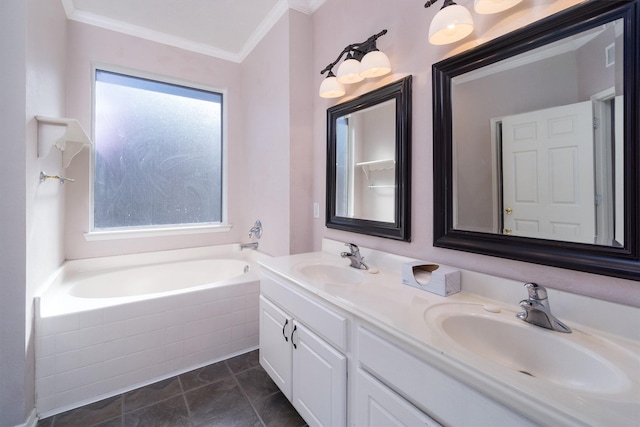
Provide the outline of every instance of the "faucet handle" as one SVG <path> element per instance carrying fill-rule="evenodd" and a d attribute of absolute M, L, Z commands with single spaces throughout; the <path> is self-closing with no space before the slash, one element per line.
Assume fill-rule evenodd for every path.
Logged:
<path fill-rule="evenodd" d="M 523 285 L 527 288 L 528 294 L 530 299 L 537 300 L 543 300 L 547 299 L 547 293 L 546 288 L 535 283 L 530 282 Z"/>
<path fill-rule="evenodd" d="M 351 253 L 358 253 L 359 251 L 359 249 L 357 245 L 353 243 L 345 243 L 345 246 L 348 246 Z"/>

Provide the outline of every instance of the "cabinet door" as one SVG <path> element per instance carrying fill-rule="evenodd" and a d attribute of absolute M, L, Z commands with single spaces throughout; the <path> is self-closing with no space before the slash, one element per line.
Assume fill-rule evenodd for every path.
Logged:
<path fill-rule="evenodd" d="M 261 295 L 260 300 L 259 341 L 259 346 L 260 364 L 278 386 L 286 397 L 290 400 L 292 399 L 292 347 L 290 341 L 290 337 L 293 325 L 293 319 L 287 314 Z"/>
<path fill-rule="evenodd" d="M 357 376 L 355 407 L 355 418 L 357 426 L 378 427 L 411 427 L 416 426 L 439 427 L 439 424 L 416 408 L 403 398 L 364 371 L 359 370 Z"/>
<path fill-rule="evenodd" d="M 301 324 L 296 323 L 292 332 L 293 358 L 293 404 L 300 414 L 311 427 L 321 426 L 332 427 L 346 426 L 346 402 L 347 358 Z"/>

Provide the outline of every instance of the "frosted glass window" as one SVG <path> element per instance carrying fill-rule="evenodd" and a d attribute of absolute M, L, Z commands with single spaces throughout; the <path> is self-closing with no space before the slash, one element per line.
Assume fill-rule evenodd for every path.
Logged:
<path fill-rule="evenodd" d="M 158 227 L 216 223 L 222 222 L 222 94 L 100 70 L 95 71 L 95 141 L 93 229 Z"/>

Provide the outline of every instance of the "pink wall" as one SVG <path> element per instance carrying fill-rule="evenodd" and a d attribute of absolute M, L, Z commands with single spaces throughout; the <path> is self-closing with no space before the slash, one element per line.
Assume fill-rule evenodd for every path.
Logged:
<path fill-rule="evenodd" d="M 314 159 L 312 158 L 313 148 L 313 101 L 315 94 L 312 44 L 312 17 L 290 10 L 289 74 L 290 136 L 290 214 L 291 221 L 290 254 L 309 252 L 313 250 L 313 242 L 311 238 L 311 232 L 314 220 L 312 216 L 313 212 L 312 184 Z"/>
<path fill-rule="evenodd" d="M 0 8 L 0 51 L 5 59 L 2 64 L 2 87 L 3 101 L 0 115 L 4 137 L 0 168 L 7 178 L 0 182 L 0 193 L 4 202 L 0 205 L 0 238 L 3 244 L 0 250 L 0 282 L 2 289 L 0 304 L 0 425 L 23 425 L 34 409 L 35 375 L 33 316 L 33 298 L 42 282 L 63 262 L 62 226 L 64 191 L 59 184 L 50 182 L 39 184 L 39 174 L 41 169 L 54 174 L 61 171 L 61 159 L 59 152 L 37 153 L 37 125 L 34 115 L 61 116 L 64 110 L 66 19 L 61 3 L 17 0 L 3 1 Z"/>
<path fill-rule="evenodd" d="M 312 209 L 311 194 L 311 146 L 312 142 L 311 113 L 311 46 L 310 17 L 290 9 L 278 22 L 242 63 L 242 78 L 245 101 L 243 114 L 245 118 L 246 154 L 244 168 L 249 181 L 247 214 L 250 219 L 260 219 L 264 227 L 264 234 L 260 241 L 260 249 L 272 255 L 281 255 L 312 251 L 312 241 L 310 234 Z"/>
<path fill-rule="evenodd" d="M 248 180 L 247 195 L 249 199 L 247 213 L 251 219 L 260 219 L 264 228 L 264 233 L 260 241 L 260 249 L 272 255 L 283 255 L 289 253 L 290 219 L 289 215 L 290 173 L 289 169 L 290 147 L 288 66 L 289 60 L 288 50 L 289 40 L 289 13 L 286 13 L 252 51 L 242 64 L 243 89 L 247 95 L 242 112 L 246 125 L 245 131 L 246 149 L 244 161 L 240 165 Z"/>
<path fill-rule="evenodd" d="M 201 234 L 135 238 L 101 241 L 86 241 L 83 234 L 88 231 L 89 217 L 89 193 L 90 159 L 89 150 L 85 148 L 73 161 L 65 173 L 78 179 L 67 188 L 65 235 L 65 251 L 67 260 L 126 253 L 142 252 L 238 242 L 246 238 L 246 233 L 254 221 L 244 215 L 248 189 L 248 175 L 245 166 L 244 132 L 245 124 L 252 124 L 243 112 L 245 90 L 242 85 L 240 64 L 214 58 L 83 24 L 69 20 L 67 44 L 67 115 L 78 119 L 88 133 L 92 128 L 91 110 L 92 64 L 105 64 L 167 77 L 227 91 L 227 139 L 228 219 L 233 226 L 232 231 Z"/>
<path fill-rule="evenodd" d="M 407 2 L 391 2 L 384 0 L 326 0 L 312 16 L 313 26 L 313 64 L 316 89 L 323 79 L 317 72 L 333 60 L 346 45 L 362 41 L 383 29 L 389 32 L 378 40 L 378 47 L 388 55 L 392 64 L 393 74 L 372 82 L 368 81 L 350 86 L 344 99 L 328 100 L 320 98 L 314 92 L 313 127 L 314 131 L 313 154 L 313 199 L 323 201 L 325 196 L 325 169 L 326 109 L 338 103 L 409 74 L 413 74 L 412 191 L 412 242 L 408 243 L 328 229 L 324 225 L 324 220 L 313 222 L 314 249 L 320 249 L 321 239 L 325 237 L 341 241 L 349 241 L 364 246 L 522 281 L 535 281 L 545 286 L 640 307 L 640 295 L 637 282 L 519 262 L 433 247 L 432 225 L 434 208 L 432 197 L 432 114 L 431 65 L 445 58 L 580 2 L 576 0 L 531 0 L 522 3 L 510 12 L 482 17 L 476 15 L 476 28 L 474 34 L 461 42 L 448 46 L 433 46 L 427 42 L 428 26 L 439 7 L 423 8 L 423 3 Z"/>
<path fill-rule="evenodd" d="M 43 3 L 36 0 L 28 0 L 27 5 L 27 36 L 26 109 L 27 125 L 26 148 L 26 188 L 27 228 L 26 299 L 25 303 L 26 313 L 27 336 L 25 398 L 28 409 L 34 406 L 35 368 L 33 318 L 33 298 L 46 280 L 64 260 L 63 247 L 63 231 L 65 188 L 55 181 L 39 182 L 40 171 L 45 171 L 50 174 L 62 174 L 60 151 L 54 149 L 48 152 L 38 152 L 38 125 L 34 119 L 35 115 L 58 117 L 64 117 L 66 30 L 66 17 L 61 4 L 57 2 L 49 2 Z"/>
<path fill-rule="evenodd" d="M 228 119 L 227 138 L 228 218 L 233 227 L 231 232 L 202 235 L 150 237 L 87 242 L 84 237 L 89 225 L 89 198 L 90 154 L 87 148 L 76 157 L 65 173 L 79 179 L 67 188 L 67 205 L 65 229 L 65 258 L 70 259 L 248 241 L 248 231 L 256 219 L 261 219 L 265 231 L 260 241 L 260 249 L 274 256 L 311 250 L 312 241 L 309 237 L 311 210 L 311 107 L 311 17 L 295 11 L 288 11 L 240 65 L 71 21 L 68 25 L 67 115 L 78 119 L 87 131 L 91 132 L 91 72 L 93 64 L 106 64 L 192 82 L 227 91 Z"/>

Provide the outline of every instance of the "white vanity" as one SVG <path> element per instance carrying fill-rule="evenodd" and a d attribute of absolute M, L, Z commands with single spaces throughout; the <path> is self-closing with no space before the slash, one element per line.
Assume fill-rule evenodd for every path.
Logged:
<path fill-rule="evenodd" d="M 325 239 L 322 252 L 266 259 L 262 263 L 260 310 L 260 363 L 310 426 L 467 426 L 600 425 L 631 426 L 640 424 L 640 309 L 550 290 L 549 298 L 554 314 L 574 330 L 569 335 L 534 326 L 515 317 L 519 302 L 527 293 L 520 283 L 470 272 L 462 271 L 462 291 L 446 298 L 401 284 L 401 265 L 410 259 L 360 248 L 370 271 L 353 269 L 339 256 L 344 244 Z"/>

